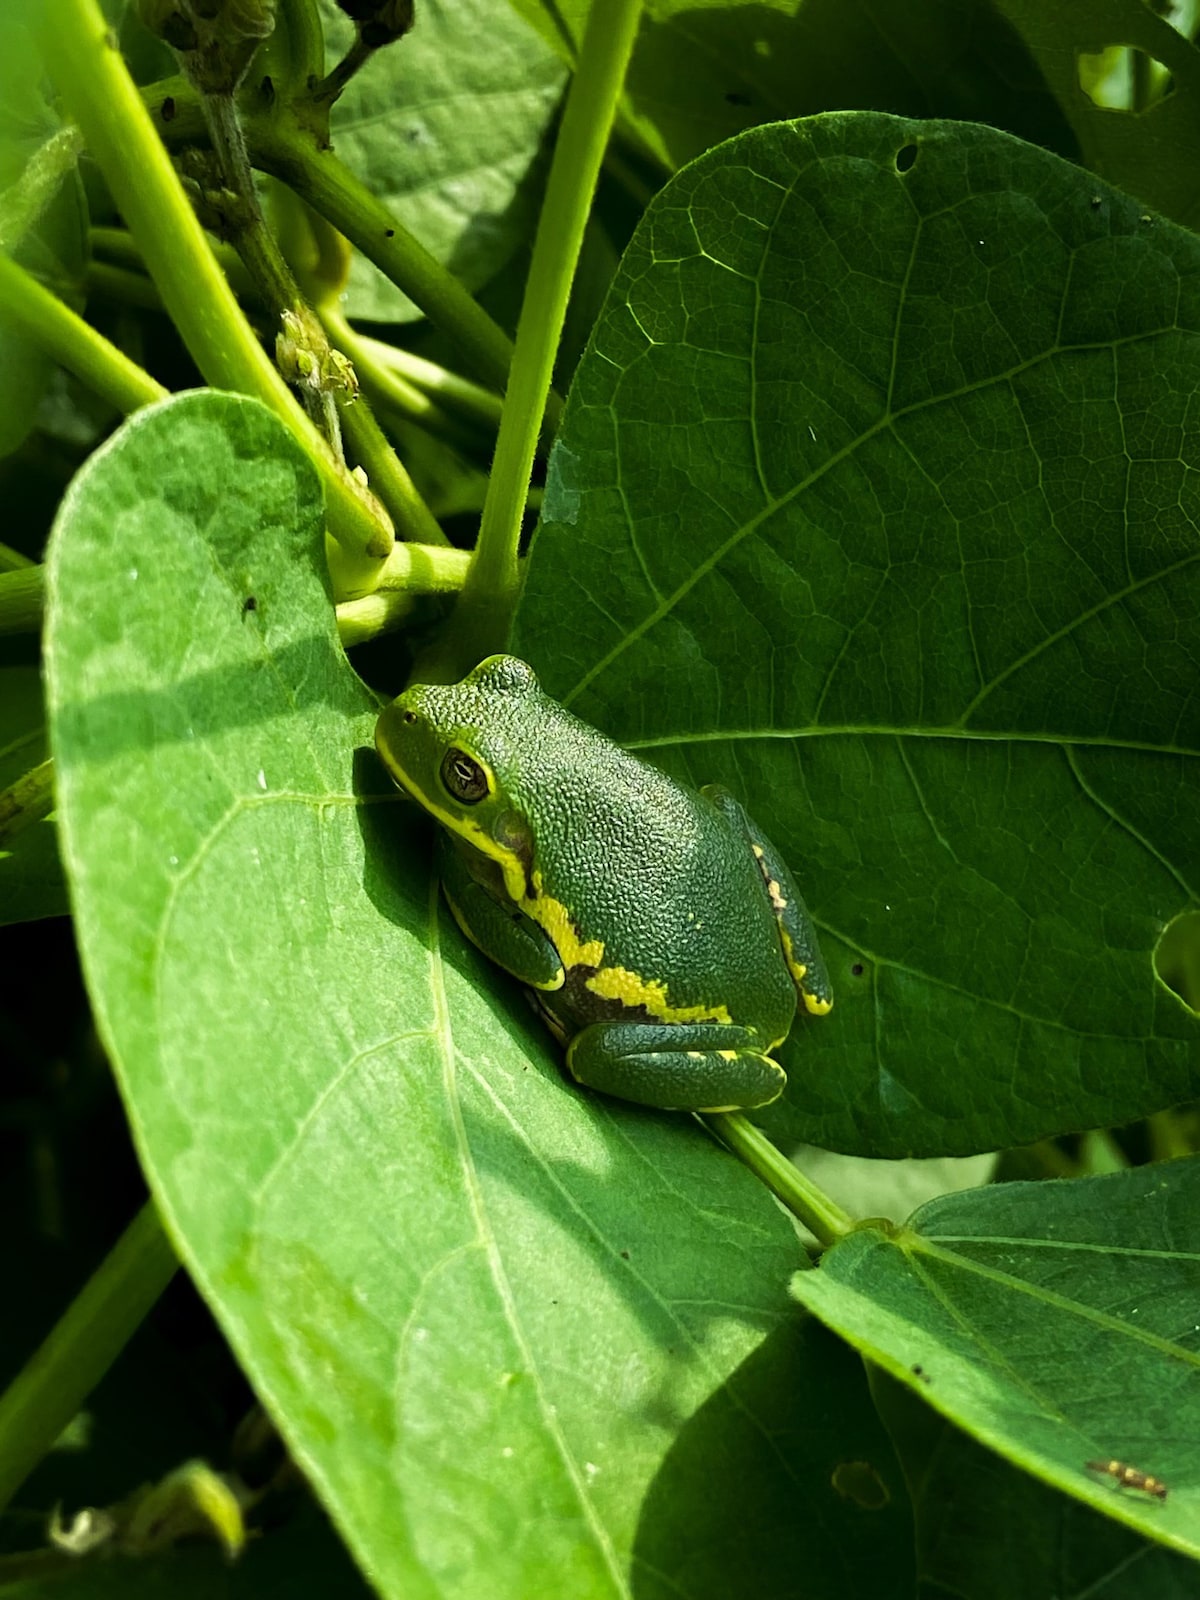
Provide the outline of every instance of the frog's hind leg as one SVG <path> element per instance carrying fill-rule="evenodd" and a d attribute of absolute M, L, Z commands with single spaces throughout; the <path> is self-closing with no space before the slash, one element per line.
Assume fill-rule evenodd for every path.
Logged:
<path fill-rule="evenodd" d="M 702 791 L 744 834 L 759 865 L 765 889 L 776 918 L 786 963 L 805 1007 L 810 1014 L 820 1016 L 829 1012 L 833 1003 L 832 986 L 818 945 L 815 927 L 791 871 L 777 850 L 763 834 L 741 804 L 727 791 L 717 785 L 709 785 Z"/>
<path fill-rule="evenodd" d="M 575 1036 L 567 1051 L 567 1066 L 577 1081 L 602 1092 L 658 1109 L 711 1112 L 752 1109 L 777 1100 L 787 1083 L 783 1069 L 762 1050 L 761 1041 L 747 1029 L 735 1025 L 617 1022 L 592 1024 Z"/>

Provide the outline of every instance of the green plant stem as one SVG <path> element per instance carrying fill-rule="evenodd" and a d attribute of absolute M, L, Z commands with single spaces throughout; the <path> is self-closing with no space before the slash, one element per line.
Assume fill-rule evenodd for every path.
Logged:
<path fill-rule="evenodd" d="M 11 259 L 0 254 L 0 311 L 61 365 L 71 371 L 88 386 L 125 413 L 167 397 L 168 391 Z"/>
<path fill-rule="evenodd" d="M 309 90 L 315 87 L 324 73 L 325 50 L 323 27 L 316 0 L 279 0 L 276 31 L 271 41 L 271 63 L 279 80 L 277 87 L 283 92 Z"/>
<path fill-rule="evenodd" d="M 254 335 L 217 264 L 140 95 L 125 66 L 96 0 L 56 0 L 55 5 L 31 8 L 30 15 L 49 70 L 105 178 L 154 278 L 168 311 L 205 378 L 214 385 L 260 398 L 279 416 L 314 463 L 324 483 L 329 527 L 338 547 L 334 585 L 347 595 L 370 589 L 377 568 L 391 547 L 392 535 L 383 508 L 372 503 L 337 462 L 296 403 Z"/>
<path fill-rule="evenodd" d="M 446 642 L 449 660 L 438 664 L 455 679 L 481 656 L 504 648 L 519 598 L 520 577 L 518 557 L 522 515 L 570 290 L 597 181 L 641 13 L 641 0 L 609 0 L 609 4 L 592 6 L 566 104 L 543 203 L 520 318 L 511 373 L 475 554 Z"/>
<path fill-rule="evenodd" d="M 232 234 L 235 247 L 262 300 L 274 313 L 279 325 L 293 341 L 300 340 L 321 379 L 315 383 L 301 382 L 298 390 L 301 403 L 315 427 L 324 435 L 338 461 L 343 461 L 342 434 L 335 395 L 327 380 L 329 349 L 326 333 L 304 297 L 290 267 L 263 214 L 233 94 L 207 94 L 202 101 L 210 137 L 224 184 L 236 198 Z"/>
<path fill-rule="evenodd" d="M 134 239 L 126 228 L 94 226 L 88 229 L 94 268 L 97 256 L 106 264 L 124 268 L 141 276 L 145 276 L 145 263 Z M 225 242 L 209 238 L 209 247 L 235 292 L 242 299 L 257 298 L 257 292 L 241 259 L 233 248 Z"/>
<path fill-rule="evenodd" d="M 331 343 L 350 359 L 360 382 L 395 412 L 429 432 L 466 451 L 479 442 L 465 426 L 450 416 L 424 392 L 391 367 L 379 361 L 370 345 L 377 345 L 378 341 L 367 342 L 358 335 L 331 299 L 316 307 Z"/>
<path fill-rule="evenodd" d="M 823 1246 L 829 1247 L 854 1229 L 855 1220 L 812 1182 L 774 1146 L 772 1142 L 740 1112 L 709 1114 L 703 1119 L 710 1128 L 811 1232 Z"/>
<path fill-rule="evenodd" d="M 0 574 L 31 567 L 35 565 L 34 561 L 29 557 L 5 544 L 0 543 Z"/>
<path fill-rule="evenodd" d="M 412 593 L 451 593 L 461 589 L 470 561 L 470 552 L 442 545 L 397 543 L 380 573 L 379 591 L 404 591 Z"/>
<path fill-rule="evenodd" d="M 348 649 L 400 628 L 413 610 L 413 596 L 396 591 L 385 593 L 378 591 L 371 595 L 339 604 L 337 608 L 337 626 L 342 647 Z"/>
<path fill-rule="evenodd" d="M 0 848 L 7 848 L 7 842 L 27 827 L 48 815 L 54 805 L 54 769 L 52 760 L 45 760 L 0 793 Z"/>
<path fill-rule="evenodd" d="M 402 540 L 428 545 L 447 545 L 448 540 L 381 428 L 366 399 L 362 397 L 340 409 L 341 423 L 355 459 L 364 469 L 369 484 L 389 511 Z M 382 583 L 389 566 L 387 561 L 376 575 L 376 585 Z M 395 544 L 388 561 L 402 547 Z"/>
<path fill-rule="evenodd" d="M 506 384 L 514 346 L 502 329 L 330 150 L 318 151 L 302 130 L 258 118 L 246 129 L 251 158 L 256 166 L 283 181 L 337 229 L 420 307 L 455 343 L 472 369 L 487 383 L 502 391 Z"/>
<path fill-rule="evenodd" d="M 1173 1160 L 1194 1154 L 1197 1148 L 1195 1140 L 1197 1118 L 1194 1110 L 1181 1110 L 1173 1108 L 1153 1115 L 1146 1120 L 1150 1143 L 1151 1159 L 1155 1161 Z"/>
<path fill-rule="evenodd" d="M 250 159 L 256 168 L 280 179 L 336 228 L 421 308 L 430 320 L 454 340 L 472 371 L 493 389 L 504 391 L 514 346 L 508 336 L 445 268 L 395 219 L 369 189 L 348 170 L 328 147 L 318 148 L 313 131 L 286 114 L 267 109 L 247 119 L 246 136 Z M 147 86 L 142 92 L 150 116 L 170 145 L 192 143 L 206 134 L 197 94 L 182 76 L 176 75 Z M 561 414 L 562 399 L 552 392 L 546 406 L 547 424 L 555 427 Z"/>
<path fill-rule="evenodd" d="M 44 567 L 33 563 L 0 572 L 0 635 L 36 633 L 40 631 L 44 607 Z"/>
<path fill-rule="evenodd" d="M 503 404 L 500 396 L 425 358 L 362 333 L 355 329 L 342 316 L 341 320 L 354 340 L 354 351 L 348 350 L 357 363 L 364 357 L 403 380 L 412 387 L 458 411 L 466 418 L 494 432 L 499 426 Z"/>
<path fill-rule="evenodd" d="M 121 306 L 129 306 L 162 314 L 166 311 L 161 297 L 152 279 L 142 272 L 134 271 L 104 261 L 92 260 L 86 268 L 86 286 L 89 303 L 93 294 Z"/>
<path fill-rule="evenodd" d="M 179 1263 L 152 1201 L 147 1202 L 36 1353 L 0 1397 L 0 1510 L 7 1506 L 20 1485 L 60 1436 L 167 1286 Z"/>
<path fill-rule="evenodd" d="M 313 98 L 331 105 L 339 98 L 352 78 L 376 51 L 365 43 L 360 30 L 348 51 L 329 73 L 313 90 Z"/>
<path fill-rule="evenodd" d="M 1082 1174 L 1095 1175 L 1126 1170 L 1130 1163 L 1111 1132 L 1105 1129 L 1086 1131 L 1079 1140 L 1079 1167 Z"/>

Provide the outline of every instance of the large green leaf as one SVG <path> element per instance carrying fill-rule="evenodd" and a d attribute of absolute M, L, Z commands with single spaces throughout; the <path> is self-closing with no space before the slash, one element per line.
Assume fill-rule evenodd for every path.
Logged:
<path fill-rule="evenodd" d="M 745 1170 L 688 1120 L 642 1113 L 568 1088 L 533 1016 L 499 1002 L 511 992 L 465 945 L 438 905 L 424 823 L 390 791 L 370 746 L 377 705 L 339 651 L 323 568 L 317 479 L 282 427 L 253 401 L 199 393 L 140 412 L 83 469 L 61 510 L 49 557 L 48 676 L 62 833 L 87 979 L 149 1178 L 174 1238 L 254 1382 L 371 1578 L 386 1595 L 625 1595 L 634 1542 L 656 1549 L 664 1583 L 689 1552 L 659 1535 L 646 1492 L 699 1410 L 730 1389 L 703 1425 L 709 1448 L 744 1454 L 747 1431 L 769 1441 L 777 1470 L 751 1484 L 765 1535 L 751 1554 L 765 1587 L 800 1561 L 793 1481 L 806 1462 L 804 1431 L 774 1438 L 775 1390 L 736 1375 L 769 1334 L 795 1317 L 782 1285 L 799 1257 L 792 1225 Z M 748 1553 L 731 1546 L 725 1558 L 744 1574 Z"/>
<path fill-rule="evenodd" d="M 1071 129 L 1015 28 L 985 0 L 745 0 L 648 0 L 626 85 L 625 122 L 637 139 L 672 169 L 750 126 L 827 110 L 858 108 L 929 117 L 962 117 L 998 126 L 1069 156 L 1077 151 Z M 568 61 L 575 59 L 591 0 L 513 0 L 516 7 Z"/>
<path fill-rule="evenodd" d="M 538 192 L 532 167 L 566 81 L 564 70 L 526 22 L 497 0 L 422 0 L 411 34 L 391 48 L 379 50 L 355 77 L 333 110 L 332 129 L 337 153 L 419 240 L 472 291 L 484 285 L 531 234 L 537 215 Z M 353 316 L 384 321 L 408 321 L 420 315 L 415 306 L 364 258 L 355 256 L 346 307 Z M 341 54 L 355 35 L 334 0 L 320 0 L 331 52 Z"/>
<path fill-rule="evenodd" d="M 1006 1184 L 944 1197 L 923 1207 L 898 1231 L 863 1227 L 826 1252 L 818 1270 L 796 1274 L 792 1291 L 810 1310 L 948 1418 L 1035 1475 L 1176 1550 L 1200 1558 L 1200 1295 L 1200 1156 L 1174 1163 L 1080 1180 Z M 1087 1464 L 1117 1459 L 1166 1482 L 1167 1500 L 1126 1489 Z"/>
<path fill-rule="evenodd" d="M 656 198 L 635 237 L 575 380 L 553 458 L 517 643 L 573 710 L 686 779 L 723 782 L 744 798 L 798 873 L 819 924 L 838 999 L 830 1019 L 800 1022 L 784 1052 L 790 1095 L 766 1116 L 777 1133 L 871 1155 L 968 1153 L 1140 1115 L 1200 1092 L 1200 1019 L 1158 980 L 1152 955 L 1164 925 L 1199 898 L 1200 840 L 1194 795 L 1200 739 L 1200 567 L 1194 397 L 1200 381 L 1200 245 L 1059 159 L 984 128 L 849 113 L 751 131 L 693 164 Z"/>

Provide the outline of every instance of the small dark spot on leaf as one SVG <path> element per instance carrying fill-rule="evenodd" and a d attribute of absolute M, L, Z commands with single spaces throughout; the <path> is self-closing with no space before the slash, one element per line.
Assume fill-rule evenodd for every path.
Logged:
<path fill-rule="evenodd" d="M 752 104 L 750 95 L 744 91 L 734 90 L 726 93 L 724 99 L 731 105 L 741 107 L 748 107 Z"/>
<path fill-rule="evenodd" d="M 914 1364 L 911 1369 L 914 1376 L 927 1385 L 931 1384 L 932 1380 L 920 1364 Z"/>
<path fill-rule="evenodd" d="M 391 238 L 395 236 L 395 229 L 389 228 L 385 230 L 385 238 Z"/>
<path fill-rule="evenodd" d="M 915 143 L 909 143 L 896 150 L 895 161 L 896 172 L 905 173 L 912 169 L 917 159 L 918 147 Z"/>
<path fill-rule="evenodd" d="M 851 970 L 852 975 L 856 977 L 863 975 L 864 967 L 862 963 L 857 963 L 857 962 L 852 965 Z"/>
<path fill-rule="evenodd" d="M 258 604 L 257 599 L 254 595 L 249 595 L 244 599 L 242 607 L 243 615 L 255 612 Z"/>
<path fill-rule="evenodd" d="M 630 1252 L 624 1248 L 620 1253 L 621 1258 L 628 1261 L 630 1258 Z"/>
<path fill-rule="evenodd" d="M 176 103 L 174 97 L 168 96 L 164 98 L 160 110 L 161 119 L 165 122 L 170 122 L 174 119 L 176 112 Z"/>
<path fill-rule="evenodd" d="M 276 99 L 273 79 L 268 75 L 264 75 L 260 85 L 260 93 L 263 99 L 268 105 L 272 105 Z"/>

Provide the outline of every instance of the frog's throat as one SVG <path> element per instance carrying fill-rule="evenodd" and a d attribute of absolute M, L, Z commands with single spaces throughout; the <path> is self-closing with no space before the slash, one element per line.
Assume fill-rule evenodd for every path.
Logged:
<path fill-rule="evenodd" d="M 625 967 L 604 964 L 605 946 L 601 939 L 584 940 L 567 906 L 547 893 L 539 869 L 527 876 L 527 863 L 515 852 L 498 843 L 485 829 L 440 807 L 405 773 L 398 780 L 435 819 L 500 866 L 508 899 L 546 933 L 566 969 L 577 967 L 596 969 L 584 982 L 589 991 L 632 1008 L 640 1007 L 657 1020 L 672 1022 L 712 1022 L 729 1024 L 733 1021 L 726 1005 L 672 1006 L 666 985 L 657 979 L 647 980 Z M 552 987 L 561 986 L 561 976 Z"/>

